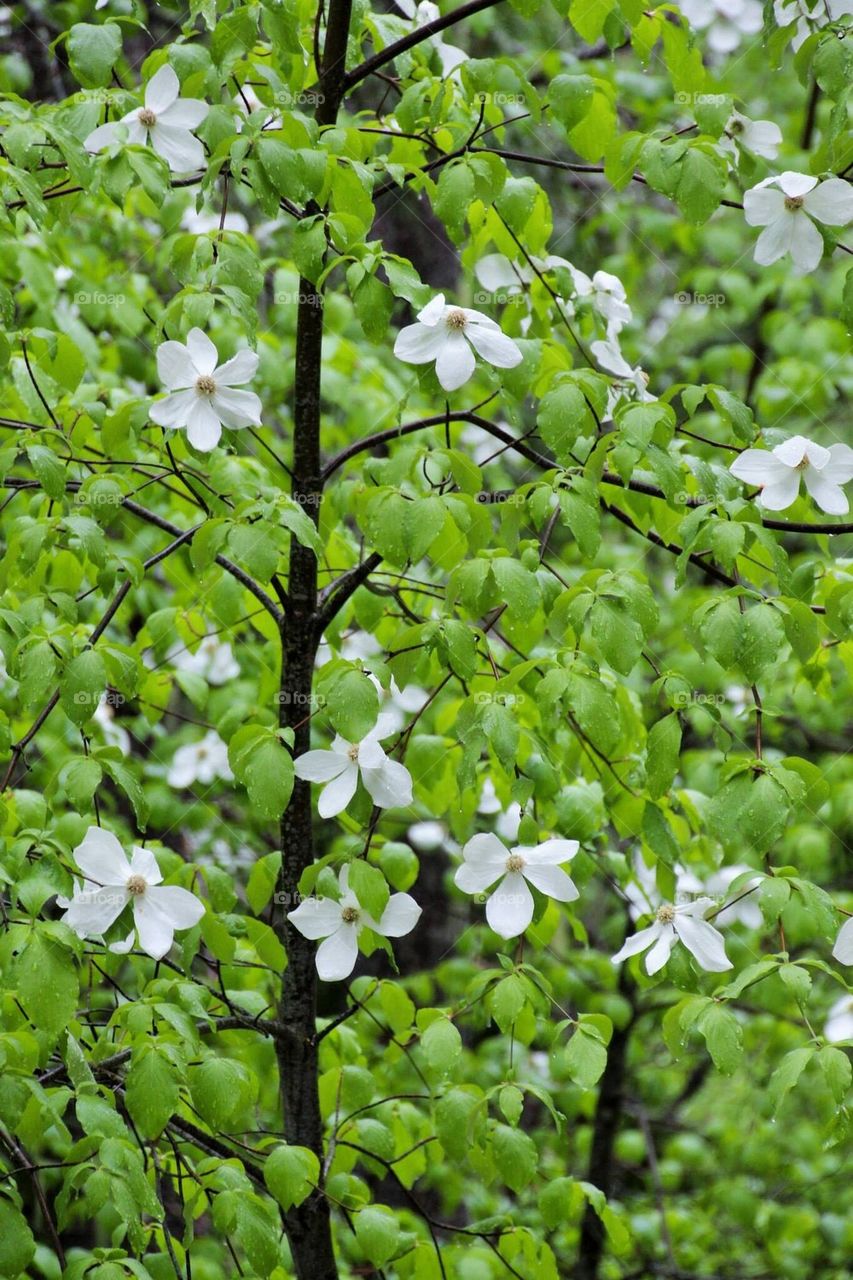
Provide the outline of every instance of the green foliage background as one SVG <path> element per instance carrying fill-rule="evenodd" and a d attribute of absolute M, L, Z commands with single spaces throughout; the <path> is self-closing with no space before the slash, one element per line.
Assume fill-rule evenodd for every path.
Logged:
<path fill-rule="evenodd" d="M 146 4 L 12 4 L 0 67 L 0 306 L 2 529 L 2 933 L 0 947 L 0 1276 L 54 1280 L 244 1276 L 525 1277 L 841 1280 L 853 1251 L 849 1157 L 850 1045 L 828 1045 L 821 1028 L 851 976 L 829 953 L 853 898 L 850 874 L 853 575 L 850 530 L 803 499 L 777 520 L 766 519 L 727 469 L 736 448 L 800 433 L 826 444 L 850 438 L 849 249 L 832 249 L 810 277 L 754 265 L 742 191 L 774 171 L 849 174 L 850 37 L 842 24 L 817 31 L 794 57 L 767 4 L 765 32 L 717 62 L 672 6 L 610 0 L 484 5 L 442 35 L 471 55 L 456 77 L 442 80 L 435 44 L 420 42 L 362 79 L 352 69 L 414 28 L 402 14 L 353 5 L 344 99 L 335 121 L 317 121 L 325 15 L 307 0 Z M 295 818 L 291 746 L 309 714 L 315 745 L 370 729 L 381 698 L 365 672 L 426 691 L 393 747 L 415 779 L 415 806 L 374 816 L 363 793 L 337 821 L 315 824 L 317 848 L 299 891 L 328 888 L 342 860 L 364 859 L 363 895 L 409 889 L 425 909 L 417 933 L 364 960 L 349 986 L 319 990 L 316 1027 L 322 1142 L 294 1142 L 294 1117 L 283 1118 L 276 1050 L 295 1033 L 279 988 L 290 949 L 280 839 Z M 79 940 L 59 920 L 56 896 L 72 892 L 73 848 L 94 821 L 154 850 L 166 878 L 204 896 L 208 912 L 160 964 Z M 680 949 L 660 976 L 609 961 L 631 929 L 624 898 L 639 855 L 671 898 L 677 862 L 704 881 L 723 864 L 753 867 L 764 926 L 725 929 L 732 974 L 703 974 Z M 581 894 L 569 908 L 541 898 L 524 943 L 503 944 L 452 885 L 453 845 L 494 824 L 476 810 L 486 777 L 504 805 L 521 804 L 524 843 L 555 834 L 582 842 L 571 869 Z M 227 358 L 246 340 L 259 351 L 263 425 L 201 455 L 149 422 L 157 345 L 199 325 Z M 589 310 L 560 311 L 568 277 L 536 274 L 521 295 L 485 297 L 473 267 L 496 250 L 522 265 L 551 253 L 622 278 L 635 315 L 622 343 L 657 398 L 606 412 L 613 379 L 586 358 L 599 329 Z M 499 320 L 525 354 L 515 371 L 479 366 L 472 382 L 447 397 L 431 369 L 393 359 L 396 331 L 438 290 Z M 87 156 L 81 140 L 138 103 L 138 86 L 167 61 L 211 111 L 198 131 L 210 158 L 202 176 L 176 179 L 150 148 Z M 295 340 L 312 289 L 325 289 L 321 413 L 323 505 L 294 498 L 292 438 L 301 431 Z M 295 715 L 280 652 L 295 621 L 291 568 L 317 558 L 326 642 L 307 703 Z M 177 793 L 164 779 L 175 750 L 213 727 L 228 744 L 236 780 Z M 715 147 L 734 103 L 750 117 L 774 119 L 785 137 L 778 164 L 743 157 L 731 174 Z M 233 645 L 242 674 L 222 687 L 176 669 L 171 657 L 212 631 Z M 126 756 L 93 715 L 106 689 L 132 744 Z M 425 852 L 407 834 L 421 820 L 440 820 L 445 835 Z M 314 1246 L 331 1211 L 336 1270 Z M 351 658 L 354 632 L 375 637 L 373 656 Z M 248 115 L 234 100 L 248 85 L 262 104 Z M 211 230 L 192 231 L 193 209 L 213 211 Z"/>

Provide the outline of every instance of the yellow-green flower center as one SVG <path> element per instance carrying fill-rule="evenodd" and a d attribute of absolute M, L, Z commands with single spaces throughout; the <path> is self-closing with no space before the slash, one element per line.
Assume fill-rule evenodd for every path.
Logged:
<path fill-rule="evenodd" d="M 201 395 L 211 395 L 215 393 L 216 389 L 216 383 L 211 375 L 200 375 L 196 381 L 196 390 Z"/>
<path fill-rule="evenodd" d="M 804 201 L 803 197 L 799 196 L 786 196 L 784 203 L 786 210 L 792 212 L 796 212 L 802 208 Z"/>
<path fill-rule="evenodd" d="M 127 889 L 130 894 L 137 896 L 143 895 L 147 887 L 147 883 L 143 876 L 134 874 L 130 876 L 127 882 Z"/>
<path fill-rule="evenodd" d="M 157 121 L 156 114 L 150 109 L 144 106 L 138 113 L 138 122 L 147 128 L 153 127 Z"/>
<path fill-rule="evenodd" d="M 465 329 L 466 321 L 466 317 L 463 310 L 456 308 L 448 312 L 446 319 L 446 323 L 449 328 L 459 330 Z"/>
<path fill-rule="evenodd" d="M 358 909 L 352 906 L 348 906 L 343 908 L 341 915 L 344 922 L 348 924 L 352 924 L 357 922 L 359 918 L 359 913 Z"/>
<path fill-rule="evenodd" d="M 525 865 L 523 857 L 517 854 L 512 854 L 507 858 L 506 865 L 507 872 L 516 873 L 521 871 Z"/>
<path fill-rule="evenodd" d="M 671 924 L 675 917 L 675 907 L 671 904 L 662 904 L 657 911 L 657 920 L 662 924 Z"/>

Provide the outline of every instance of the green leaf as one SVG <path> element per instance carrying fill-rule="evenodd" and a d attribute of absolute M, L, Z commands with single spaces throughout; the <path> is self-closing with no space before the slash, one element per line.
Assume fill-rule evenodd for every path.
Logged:
<path fill-rule="evenodd" d="M 293 759 L 273 730 L 260 725 L 245 725 L 232 736 L 228 745 L 229 762 L 236 779 L 246 787 L 253 809 L 261 818 L 276 819 L 284 812 L 292 792 L 294 780 Z"/>
<path fill-rule="evenodd" d="M 655 800 L 665 794 L 673 783 L 679 765 L 681 742 L 681 727 L 678 717 L 674 712 L 655 723 L 649 732 L 646 747 L 646 775 L 649 794 Z"/>
<path fill-rule="evenodd" d="M 356 858 L 348 864 L 348 885 L 363 908 L 375 921 L 379 921 L 387 905 L 390 893 L 388 884 L 382 871 L 368 863 L 364 859 Z"/>
<path fill-rule="evenodd" d="M 29 445 L 26 450 L 28 458 L 38 481 L 45 492 L 51 498 L 55 500 L 61 499 L 65 493 L 66 474 L 64 465 L 57 455 L 49 448 L 39 445 Z"/>
<path fill-rule="evenodd" d="M 573 384 L 564 382 L 547 392 L 540 401 L 537 417 L 537 426 L 544 441 L 551 449 L 560 464 L 569 465 L 577 461 L 572 455 L 572 450 L 579 436 L 589 431 L 592 421 L 588 405 L 580 388 Z"/>
<path fill-rule="evenodd" d="M 201 1116 L 214 1129 L 227 1128 L 252 1101 L 257 1089 L 256 1079 L 246 1066 L 231 1059 L 220 1057 L 207 1059 L 199 1065 L 191 1068 L 187 1074 L 193 1103 Z"/>
<path fill-rule="evenodd" d="M 736 1017 L 721 1004 L 710 1003 L 701 1014 L 696 1023 L 697 1028 L 704 1037 L 709 1051 L 716 1067 L 725 1075 L 730 1075 L 740 1063 L 743 1052 L 743 1038 L 742 1029 Z"/>
<path fill-rule="evenodd" d="M 106 86 L 110 81 L 113 69 L 122 51 L 121 29 L 116 23 L 107 22 L 102 25 L 77 23 L 72 26 L 68 35 L 67 44 L 68 61 L 75 78 L 86 88 Z"/>
<path fill-rule="evenodd" d="M 0 1194 L 0 1276 L 13 1280 L 27 1269 L 34 1256 L 36 1247 L 33 1235 L 22 1214 L 8 1199 Z"/>
<path fill-rule="evenodd" d="M 76 725 L 82 726 L 94 715 L 106 687 L 107 679 L 105 663 L 100 653 L 90 648 L 80 653 L 67 664 L 62 675 L 60 686 L 61 705 L 68 716 Z"/>
<path fill-rule="evenodd" d="M 810 1062 L 816 1051 L 815 1047 L 809 1046 L 794 1050 L 785 1055 L 781 1063 L 772 1074 L 767 1091 L 774 1113 L 778 1111 L 787 1094 L 794 1088 L 803 1072 Z"/>
<path fill-rule="evenodd" d="M 19 997 L 29 1016 L 37 1028 L 46 1032 L 53 1040 L 68 1027 L 76 1012 L 79 989 L 77 971 L 70 953 L 46 935 L 37 933 L 25 944 L 17 960 L 16 973 Z"/>
<path fill-rule="evenodd" d="M 326 710 L 334 730 L 348 741 L 357 743 L 363 740 L 375 725 L 379 711 L 379 696 L 375 685 L 367 673 L 358 668 L 348 667 L 335 676 L 325 685 Z"/>
<path fill-rule="evenodd" d="M 360 1211 L 355 1220 L 355 1233 L 359 1244 L 368 1260 L 376 1267 L 382 1267 L 397 1253 L 400 1241 L 400 1228 L 395 1216 L 388 1211 L 375 1207 L 369 1207 Z"/>
<path fill-rule="evenodd" d="M 471 204 L 475 195 L 475 179 L 471 168 L 463 161 L 445 166 L 442 170 L 432 202 L 435 213 L 443 221 L 453 239 L 459 239 Z"/>
<path fill-rule="evenodd" d="M 98 759 L 104 770 L 120 788 L 130 800 L 139 828 L 144 830 L 147 825 L 149 810 L 148 799 L 142 785 L 134 772 L 125 763 L 108 758 L 106 755 L 101 755 Z"/>
<path fill-rule="evenodd" d="M 441 1016 L 428 1026 L 421 1039 L 421 1045 L 428 1064 L 433 1074 L 438 1077 L 446 1076 L 453 1068 L 462 1053 L 462 1042 L 460 1033 L 448 1017 Z"/>
<path fill-rule="evenodd" d="M 267 1157 L 264 1166 L 264 1180 L 271 1193 L 282 1208 L 287 1210 L 304 1202 L 318 1183 L 320 1176 L 320 1163 L 314 1152 L 302 1146 L 280 1145 L 273 1149 Z"/>
<path fill-rule="evenodd" d="M 599 1080 L 606 1066 L 607 1060 L 607 1049 L 598 1035 L 581 1023 L 570 1039 L 564 1057 L 565 1066 L 573 1082 L 583 1089 L 592 1088 Z"/>
<path fill-rule="evenodd" d="M 528 1185 L 535 1175 L 538 1167 L 538 1150 L 532 1138 L 521 1130 L 500 1124 L 495 1127 L 492 1143 L 492 1150 L 495 1166 L 503 1181 L 515 1192 L 520 1192 Z"/>
<path fill-rule="evenodd" d="M 835 1100 L 839 1105 L 843 1104 L 853 1079 L 853 1065 L 847 1055 L 843 1050 L 827 1045 L 818 1052 L 816 1061 L 823 1072 L 829 1088 Z"/>
<path fill-rule="evenodd" d="M 179 1088 L 173 1068 L 164 1055 L 151 1046 L 143 1044 L 140 1048 L 134 1047 L 126 1085 L 126 1097 L 128 1109 L 142 1137 L 146 1139 L 157 1138 L 178 1106 Z"/>

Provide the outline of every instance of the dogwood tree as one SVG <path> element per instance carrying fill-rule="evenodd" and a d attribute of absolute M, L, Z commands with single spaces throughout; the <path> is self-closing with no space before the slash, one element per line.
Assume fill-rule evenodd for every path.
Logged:
<path fill-rule="evenodd" d="M 853 299 L 853 150 L 848 125 L 853 5 L 810 0 L 643 4 L 638 0 L 469 0 L 466 4 L 200 0 L 154 5 L 141 0 L 37 0 L 0 9 L 0 445 L 3 547 L 0 616 L 0 1276 L 71 1280 L 384 1277 L 388 1279 L 841 1280 L 853 1251 L 850 1151 L 853 767 L 850 757 L 853 601 L 849 332 Z"/>

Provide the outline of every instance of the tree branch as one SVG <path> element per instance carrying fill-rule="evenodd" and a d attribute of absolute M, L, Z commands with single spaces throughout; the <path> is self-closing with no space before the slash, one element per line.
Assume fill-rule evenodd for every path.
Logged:
<path fill-rule="evenodd" d="M 470 2 L 418 28 L 375 54 L 346 75 L 344 88 L 347 92 L 357 84 L 400 55 L 442 31 L 479 12 L 496 6 L 503 0 L 470 0 Z"/>

